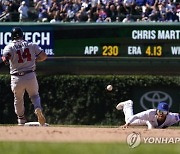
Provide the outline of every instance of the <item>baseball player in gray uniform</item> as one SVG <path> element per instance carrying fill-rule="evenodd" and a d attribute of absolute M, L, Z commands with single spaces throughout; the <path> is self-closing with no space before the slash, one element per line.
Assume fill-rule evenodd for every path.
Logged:
<path fill-rule="evenodd" d="M 178 113 L 173 113 L 169 112 L 169 107 L 167 103 L 165 102 L 160 102 L 157 107 L 157 109 L 151 109 L 138 113 L 134 115 L 133 112 L 133 101 L 131 100 L 126 100 L 128 101 L 120 102 L 116 107 L 116 109 L 119 110 L 123 110 L 125 116 L 125 120 L 126 124 L 121 127 L 126 128 L 130 125 L 147 125 L 148 129 L 157 128 L 166 128 L 179 122 L 180 120 L 180 114 Z"/>
<path fill-rule="evenodd" d="M 14 103 L 15 113 L 17 114 L 18 124 L 19 125 L 24 125 L 26 122 L 25 114 L 24 101 L 24 94 L 26 90 L 34 106 L 34 110 L 40 124 L 40 125 L 44 125 L 46 121 L 46 120 L 42 112 L 41 102 L 39 94 L 39 88 L 37 80 L 35 71 L 36 67 L 36 62 L 40 62 L 46 60 L 47 56 L 45 52 L 37 45 L 31 42 L 26 42 L 28 41 L 23 40 L 23 32 L 21 28 L 19 27 L 14 27 L 11 32 L 11 35 L 12 41 L 4 48 L 2 58 L 5 64 L 9 63 L 10 67 L 11 83 L 11 89 L 14 94 Z"/>

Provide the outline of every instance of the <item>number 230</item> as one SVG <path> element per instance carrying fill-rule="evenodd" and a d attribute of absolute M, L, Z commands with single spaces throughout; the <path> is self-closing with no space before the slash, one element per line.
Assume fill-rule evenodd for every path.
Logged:
<path fill-rule="evenodd" d="M 103 51 L 102 55 L 105 56 L 117 56 L 119 53 L 118 46 L 104 46 L 102 47 Z"/>

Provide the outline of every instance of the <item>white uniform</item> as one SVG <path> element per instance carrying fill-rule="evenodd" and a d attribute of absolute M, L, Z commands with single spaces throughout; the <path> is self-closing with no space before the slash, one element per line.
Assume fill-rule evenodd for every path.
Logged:
<path fill-rule="evenodd" d="M 36 56 L 40 54 L 43 50 L 37 45 L 30 42 L 28 42 L 24 40 L 15 40 L 11 42 L 4 48 L 3 53 L 3 57 L 7 57 L 9 60 L 10 65 L 11 83 L 11 88 L 14 94 L 14 102 L 15 112 L 17 115 L 19 120 L 20 119 L 24 117 L 25 108 L 24 110 L 24 101 L 23 97 L 26 89 L 26 91 L 27 91 L 35 109 L 37 108 L 41 109 L 41 105 L 39 93 L 38 91 L 39 89 L 35 71 L 36 65 L 35 59 L 36 61 Z"/>
<path fill-rule="evenodd" d="M 8 56 L 10 59 L 10 74 L 18 73 L 29 70 L 35 70 L 36 65 L 35 60 L 36 60 L 36 56 L 40 54 L 43 50 L 37 45 L 33 43 L 25 41 L 26 40 L 19 40 L 15 41 L 15 40 L 11 42 L 4 48 L 3 52 L 3 56 L 6 57 Z"/>
<path fill-rule="evenodd" d="M 166 117 L 166 119 L 164 123 L 160 125 L 159 126 L 157 121 L 156 114 L 156 109 L 151 109 L 138 113 L 134 115 L 133 114 L 133 106 L 130 104 L 125 104 L 123 108 L 123 111 L 125 115 L 125 119 L 126 123 L 130 123 L 130 125 L 147 125 L 148 127 L 148 129 L 155 128 L 165 128 L 179 122 L 180 120 L 180 114 L 178 113 L 173 113 L 169 112 L 169 113 Z"/>

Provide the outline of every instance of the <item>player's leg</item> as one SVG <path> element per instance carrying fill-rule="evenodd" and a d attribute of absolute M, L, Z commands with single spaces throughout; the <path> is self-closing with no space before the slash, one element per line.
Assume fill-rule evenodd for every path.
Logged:
<path fill-rule="evenodd" d="M 125 122 L 127 122 L 129 118 L 133 116 L 133 101 L 131 100 L 126 100 L 128 101 L 120 102 L 116 107 L 116 109 L 119 110 L 123 110 L 125 117 Z"/>
<path fill-rule="evenodd" d="M 38 121 L 41 125 L 44 125 L 46 121 L 44 116 L 42 112 L 41 101 L 39 94 L 39 87 L 35 73 L 29 73 L 31 74 L 27 74 L 26 81 L 27 85 L 26 83 L 27 86 L 26 87 L 27 94 L 28 93 L 33 105 L 34 105 L 35 114 L 37 115 Z"/>
<path fill-rule="evenodd" d="M 128 101 L 120 102 L 116 107 L 116 109 L 119 110 L 123 110 L 125 117 L 125 121 L 127 124 L 128 119 L 133 116 L 133 101 L 131 100 L 126 100 Z M 152 127 L 149 122 L 144 120 L 138 119 L 134 120 L 130 125 L 137 126 L 141 126 L 148 125 L 148 128 L 151 128 Z"/>
<path fill-rule="evenodd" d="M 33 73 L 28 73 L 30 74 L 26 74 L 24 77 L 24 83 L 26 83 L 26 87 L 25 88 L 30 98 L 33 105 L 34 105 L 34 109 L 38 108 L 42 109 L 41 104 L 41 102 L 39 94 L 39 88 L 38 83 L 36 77 L 37 76 Z"/>
<path fill-rule="evenodd" d="M 24 95 L 25 89 L 22 83 L 20 78 L 16 76 L 11 76 L 11 89 L 14 94 L 14 106 L 15 112 L 17 116 L 18 120 L 18 125 L 24 125 L 26 121 L 25 114 L 24 116 L 25 111 L 24 104 Z"/>

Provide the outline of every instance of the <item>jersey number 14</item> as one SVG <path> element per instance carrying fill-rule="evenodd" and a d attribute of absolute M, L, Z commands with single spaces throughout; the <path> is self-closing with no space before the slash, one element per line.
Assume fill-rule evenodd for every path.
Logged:
<path fill-rule="evenodd" d="M 26 61 L 31 61 L 31 55 L 29 51 L 29 48 L 25 48 L 23 52 L 21 54 L 21 51 L 19 50 L 16 51 L 17 54 L 19 59 L 18 58 L 18 63 L 23 63 L 25 58 L 26 59 L 28 60 Z"/>

